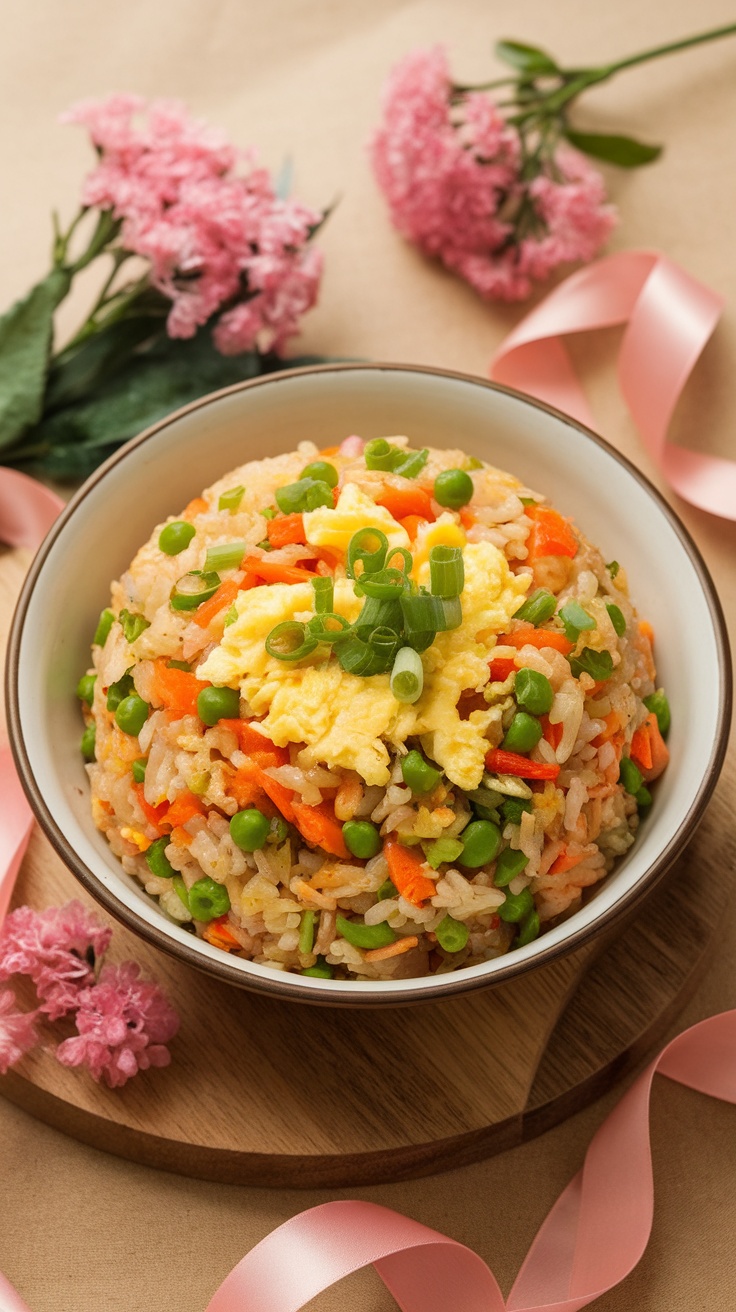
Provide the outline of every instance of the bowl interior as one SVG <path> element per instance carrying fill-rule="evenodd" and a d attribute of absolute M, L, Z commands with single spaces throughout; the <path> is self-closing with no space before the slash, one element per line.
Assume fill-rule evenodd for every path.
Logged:
<path fill-rule="evenodd" d="M 368 1001 L 372 995 L 411 1001 L 509 976 L 581 939 L 628 906 L 682 849 L 714 783 L 722 754 L 728 689 L 727 656 L 717 607 L 705 569 L 677 520 L 644 480 L 604 445 L 570 421 L 480 380 L 402 367 L 353 366 L 278 375 L 202 402 L 133 442 L 89 480 L 52 531 L 33 568 L 15 621 L 11 664 L 15 671 L 14 738 L 38 814 L 59 850 L 90 888 L 131 925 L 165 946 L 178 944 L 188 957 L 238 983 L 311 999 Z M 87 781 L 79 755 L 80 716 L 72 690 L 88 662 L 89 642 L 101 608 L 109 603 L 109 588 L 156 526 L 228 470 L 248 460 L 291 449 L 306 438 L 326 447 L 355 432 L 366 438 L 407 433 L 412 445 L 456 446 L 513 472 L 575 519 L 582 532 L 627 570 L 634 604 L 655 628 L 658 682 L 666 687 L 672 706 L 671 765 L 657 787 L 656 803 L 632 850 L 580 911 L 527 947 L 481 966 L 437 978 L 364 984 L 302 979 L 227 957 L 169 921 L 119 865 L 90 819 Z"/>

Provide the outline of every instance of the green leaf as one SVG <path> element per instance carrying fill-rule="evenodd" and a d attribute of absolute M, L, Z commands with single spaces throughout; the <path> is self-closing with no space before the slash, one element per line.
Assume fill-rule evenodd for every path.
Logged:
<path fill-rule="evenodd" d="M 91 335 L 75 347 L 63 352 L 53 362 L 50 369 L 44 407 L 46 416 L 68 405 L 87 398 L 104 383 L 109 383 L 113 377 L 130 359 L 131 353 L 161 332 L 162 320 L 170 308 L 170 302 L 162 297 L 163 312 L 138 313 L 112 323 Z"/>
<path fill-rule="evenodd" d="M 658 145 L 650 145 L 626 136 L 610 134 L 589 134 L 566 128 L 564 134 L 567 140 L 580 151 L 595 158 L 626 168 L 638 167 L 654 161 L 660 156 L 663 148 Z"/>
<path fill-rule="evenodd" d="M 38 421 L 42 413 L 45 384 L 52 339 L 54 311 L 69 289 L 70 279 L 66 271 L 58 269 L 53 271 L 23 299 L 18 301 L 0 319 L 0 449 L 13 445 L 26 428 Z"/>
<path fill-rule="evenodd" d="M 497 58 L 527 76 L 558 73 L 560 70 L 555 60 L 542 49 L 512 40 L 502 40 L 496 43 L 495 52 Z"/>

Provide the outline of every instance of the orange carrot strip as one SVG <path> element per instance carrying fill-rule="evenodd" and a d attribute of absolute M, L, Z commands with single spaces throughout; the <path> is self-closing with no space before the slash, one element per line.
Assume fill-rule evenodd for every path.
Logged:
<path fill-rule="evenodd" d="M 219 721 L 220 725 L 234 732 L 238 737 L 240 749 L 244 754 L 263 767 L 287 764 L 289 760 L 289 754 L 287 749 L 279 747 L 266 736 L 258 732 L 249 721 L 237 719 L 224 718 Z"/>
<path fill-rule="evenodd" d="M 532 625 L 521 625 L 508 634 L 498 635 L 497 644 L 520 648 L 528 644 L 540 649 L 547 647 L 551 647 L 566 656 L 572 651 L 574 644 L 567 639 L 562 633 L 542 628 L 536 628 Z"/>
<path fill-rule="evenodd" d="M 340 451 L 340 447 L 333 445 L 334 446 L 329 446 L 320 450 L 320 456 L 332 456 L 336 455 Z"/>
<path fill-rule="evenodd" d="M 191 835 L 182 827 L 176 827 L 171 833 L 170 837 L 173 844 L 180 847 L 189 847 L 193 840 Z"/>
<path fill-rule="evenodd" d="M 420 527 L 428 522 L 425 517 L 417 515 L 408 515 L 399 520 L 399 522 L 408 534 L 410 540 L 415 541 Z"/>
<path fill-rule="evenodd" d="M 660 731 L 656 715 L 652 712 L 648 717 L 647 721 L 649 732 L 649 737 L 652 759 L 651 767 L 642 769 L 643 776 L 647 784 L 660 776 L 668 764 L 670 755 Z"/>
<path fill-rule="evenodd" d="M 654 645 L 655 637 L 653 628 L 650 622 L 643 619 L 639 621 L 638 627 L 641 634 L 647 638 L 652 646 Z"/>
<path fill-rule="evenodd" d="M 649 728 L 651 719 L 657 717 L 650 713 L 646 720 L 634 733 L 631 741 L 630 752 L 631 757 L 641 769 L 646 771 L 651 770 L 653 762 Z"/>
<path fill-rule="evenodd" d="M 210 921 L 203 933 L 203 937 L 207 942 L 224 950 L 240 949 L 242 945 L 229 929 L 225 917 Z"/>
<path fill-rule="evenodd" d="M 259 558 L 248 556 L 242 561 L 242 567 L 247 573 L 252 574 L 267 583 L 281 582 L 290 584 L 308 581 L 315 576 L 315 572 L 298 566 L 291 566 L 276 562 L 272 562 L 265 558 Z"/>
<path fill-rule="evenodd" d="M 292 801 L 295 824 L 306 841 L 313 845 L 322 847 L 326 851 L 343 859 L 350 860 L 351 855 L 345 843 L 340 822 L 335 819 L 333 803 L 325 801 L 316 806 L 309 806 L 302 802 Z"/>
<path fill-rule="evenodd" d="M 413 904 L 419 906 L 436 892 L 436 885 L 423 872 L 424 858 L 412 849 L 397 842 L 388 841 L 384 846 L 384 855 L 388 864 L 390 877 L 400 895 Z"/>
<path fill-rule="evenodd" d="M 364 952 L 364 960 L 367 962 L 376 962 L 400 955 L 410 950 L 418 945 L 418 936 L 412 935 L 397 940 L 393 943 L 383 947 Z"/>
<path fill-rule="evenodd" d="M 288 545 L 306 543 L 303 516 L 297 512 L 293 514 L 278 515 L 267 522 L 267 538 L 274 548 L 278 548 Z"/>
<path fill-rule="evenodd" d="M 206 500 L 201 497 L 197 497 L 190 501 L 183 512 L 182 518 L 189 520 L 200 514 L 205 513 L 209 510 L 209 506 Z"/>
<path fill-rule="evenodd" d="M 460 508 L 459 513 L 460 518 L 463 528 L 468 529 L 472 527 L 476 522 L 476 517 L 470 507 L 466 505 Z"/>
<path fill-rule="evenodd" d="M 559 764 L 549 764 L 532 761 L 522 755 L 501 749 L 491 749 L 486 756 L 486 765 L 488 770 L 495 773 L 511 775 L 525 779 L 555 780 L 559 774 L 561 768 Z"/>
<path fill-rule="evenodd" d="M 143 784 L 137 784 L 133 783 L 133 788 L 138 800 L 140 806 L 147 820 L 161 837 L 164 831 L 161 826 L 164 818 L 168 810 L 168 803 L 165 802 L 156 807 L 151 806 L 145 799 L 143 791 Z"/>
<path fill-rule="evenodd" d="M 513 658 L 503 658 L 497 657 L 491 659 L 489 663 L 490 673 L 490 677 L 492 681 L 504 682 L 517 667 Z"/>
<path fill-rule="evenodd" d="M 394 519 L 401 520 L 408 516 L 417 516 L 425 520 L 434 520 L 431 494 L 420 486 L 413 486 L 408 484 L 406 488 L 401 488 L 386 484 L 376 499 L 377 504 L 387 509 Z"/>
<path fill-rule="evenodd" d="M 561 723 L 551 723 L 548 714 L 544 714 L 539 717 L 542 725 L 544 739 L 556 750 L 563 736 L 563 727 Z"/>
<path fill-rule="evenodd" d="M 197 715 L 197 698 L 202 689 L 210 685 L 199 679 L 193 673 L 168 667 L 164 659 L 158 659 L 154 662 L 153 695 L 168 710 L 177 715 Z"/>
<path fill-rule="evenodd" d="M 577 854 L 571 855 L 565 846 L 562 851 L 554 861 L 549 869 L 548 874 L 554 875 L 561 874 L 571 869 L 583 860 L 583 854 Z"/>
<path fill-rule="evenodd" d="M 182 826 L 196 815 L 206 815 L 206 808 L 200 799 L 190 792 L 185 791 L 170 805 L 162 823 L 171 829 Z"/>
<path fill-rule="evenodd" d="M 241 587 L 235 580 L 231 579 L 222 583 L 211 597 L 200 605 L 192 615 L 193 622 L 206 629 L 223 608 L 228 607 L 233 603 Z"/>
<path fill-rule="evenodd" d="M 579 544 L 568 520 L 551 507 L 540 505 L 526 507 L 526 516 L 532 520 L 532 527 L 527 541 L 528 559 L 531 562 L 541 557 L 552 555 L 574 557 L 578 550 Z"/>

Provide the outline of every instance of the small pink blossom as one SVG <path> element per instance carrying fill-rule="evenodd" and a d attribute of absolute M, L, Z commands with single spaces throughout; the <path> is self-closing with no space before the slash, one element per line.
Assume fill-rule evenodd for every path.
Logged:
<path fill-rule="evenodd" d="M 0 983 L 18 974 L 28 976 L 33 980 L 41 1005 L 40 1010 L 54 1020 L 77 1007 L 81 989 L 95 981 L 94 964 L 106 952 L 113 931 L 78 902 L 73 901 L 63 906 L 38 912 L 27 906 L 21 906 L 8 915 L 0 932 Z"/>
<path fill-rule="evenodd" d="M 0 989 L 0 1074 L 6 1074 L 9 1067 L 13 1065 L 27 1052 L 31 1050 L 37 1041 L 37 1036 L 35 1026 L 36 1012 L 24 1013 L 17 1010 L 15 996 L 10 988 Z"/>
<path fill-rule="evenodd" d="M 120 1087 L 140 1070 L 169 1065 L 170 1055 L 166 1044 L 178 1032 L 179 1017 L 156 982 L 141 979 L 139 966 L 131 961 L 118 966 L 105 967 L 98 983 L 81 991 L 76 1019 L 78 1036 L 64 1040 L 57 1049 L 57 1058 L 66 1067 L 86 1066 L 97 1083 L 103 1080 L 111 1088 Z"/>
<path fill-rule="evenodd" d="M 607 204 L 601 176 L 583 157 L 569 147 L 559 147 L 551 157 L 539 155 L 537 174 L 528 177 L 528 160 L 523 173 L 521 140 L 515 127 L 507 122 L 493 99 L 484 92 L 454 92 L 445 52 L 439 47 L 411 52 L 390 74 L 383 98 L 383 120 L 370 145 L 375 177 L 387 200 L 394 226 L 425 253 L 439 259 L 488 299 L 517 300 L 529 296 L 535 282 L 546 278 L 561 264 L 592 259 L 608 237 L 616 221 L 615 210 Z"/>

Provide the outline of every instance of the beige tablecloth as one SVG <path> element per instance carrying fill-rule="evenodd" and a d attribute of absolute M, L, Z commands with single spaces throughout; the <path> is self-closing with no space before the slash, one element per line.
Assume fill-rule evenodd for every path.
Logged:
<path fill-rule="evenodd" d="M 368 170 L 364 141 L 376 117 L 380 85 L 392 61 L 417 43 L 446 42 L 458 80 L 480 80 L 489 73 L 492 41 L 505 35 L 546 45 L 569 64 L 601 61 L 735 19 L 727 0 L 658 6 L 627 0 L 609 6 L 582 2 L 383 0 L 360 6 L 348 0 L 127 0 L 31 0 L 4 7 L 0 60 L 2 208 L 0 212 L 0 303 L 7 304 L 47 267 L 51 207 L 70 217 L 90 155 L 83 132 L 56 125 L 56 114 L 75 99 L 121 90 L 180 97 L 242 144 L 256 143 L 270 167 L 293 155 L 297 193 L 315 204 L 341 200 L 321 239 L 327 257 L 321 306 L 308 318 L 300 346 L 311 352 L 424 363 L 484 373 L 494 348 L 520 315 L 519 309 L 487 307 L 455 279 L 427 263 L 392 234 Z M 36 1312 L 202 1312 L 215 1287 L 246 1249 L 292 1213 L 327 1197 L 313 1192 L 271 1192 L 194 1182 L 116 1160 L 69 1140 L 0 1100 L 0 1264 Z M 632 72 L 589 95 L 577 114 L 580 126 L 636 133 L 667 145 L 660 163 L 632 174 L 610 172 L 610 188 L 623 216 L 611 248 L 658 247 L 728 297 L 726 314 L 675 417 L 674 439 L 713 453 L 734 456 L 736 273 L 733 245 L 736 41 L 702 48 Z M 633 1277 L 599 1302 L 600 1312 L 730 1310 L 736 1302 L 734 1255 L 736 1131 L 733 1109 L 662 1081 L 655 1091 L 653 1136 L 657 1202 L 652 1242 Z M 476 1166 L 423 1181 L 350 1192 L 402 1210 L 476 1248 L 508 1288 L 538 1225 L 564 1184 L 579 1166 L 589 1137 L 618 1097 L 618 1091 L 541 1139 Z M 617 394 L 612 359 L 617 334 L 606 332 L 575 347 L 604 435 L 659 482 Z M 677 505 L 713 571 L 727 613 L 736 614 L 736 526 Z M 731 913 L 708 976 L 682 1012 L 677 1027 L 735 1004 L 736 913 Z M 393 1304 L 370 1270 L 312 1304 L 322 1312 L 382 1312 Z M 82 304 L 83 292 L 64 312 L 70 325 Z"/>

